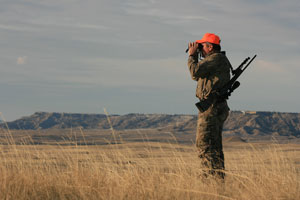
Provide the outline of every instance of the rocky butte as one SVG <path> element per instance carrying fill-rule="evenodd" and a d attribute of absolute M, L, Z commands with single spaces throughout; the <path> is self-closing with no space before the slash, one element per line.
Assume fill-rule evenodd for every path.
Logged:
<path fill-rule="evenodd" d="M 59 129 L 80 127 L 84 129 L 110 129 L 112 127 L 117 130 L 132 129 L 167 129 L 171 131 L 193 132 L 196 127 L 197 115 L 188 115 L 148 114 L 140 114 L 112 115 L 107 116 L 103 114 L 90 114 L 37 112 L 32 115 L 21 118 L 7 123 L 9 129 L 29 130 L 46 129 Z M 244 136 L 248 135 L 257 136 L 272 135 L 277 136 L 300 137 L 300 113 L 267 112 L 245 111 L 231 111 L 224 127 L 224 134 L 233 136 L 235 135 Z M 2 122 L 0 125 L 2 128 L 6 128 L 6 124 Z"/>

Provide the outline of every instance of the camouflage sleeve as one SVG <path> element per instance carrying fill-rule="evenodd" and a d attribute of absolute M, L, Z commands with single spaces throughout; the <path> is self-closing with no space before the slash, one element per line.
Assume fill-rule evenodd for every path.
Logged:
<path fill-rule="evenodd" d="M 197 80 L 198 78 L 202 78 L 208 76 L 209 73 L 212 69 L 216 63 L 215 62 L 210 55 L 209 57 L 205 58 L 199 62 L 198 61 L 197 57 L 193 56 L 189 56 L 188 61 L 188 65 L 191 76 L 193 80 Z"/>

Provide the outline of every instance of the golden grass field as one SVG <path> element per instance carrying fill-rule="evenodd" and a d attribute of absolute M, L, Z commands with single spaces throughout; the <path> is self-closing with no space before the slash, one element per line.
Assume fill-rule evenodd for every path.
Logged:
<path fill-rule="evenodd" d="M 224 148 L 226 171 L 226 178 L 224 183 L 211 177 L 202 179 L 202 168 L 197 157 L 194 145 L 184 145 L 173 142 L 168 143 L 152 142 L 146 139 L 142 142 L 130 142 L 122 141 L 122 144 L 95 145 L 77 145 L 76 141 L 72 140 L 50 145 L 35 145 L 31 143 L 29 135 L 24 143 L 15 144 L 14 131 L 1 130 L 5 136 L 0 147 L 0 199 L 117 199 L 232 199 L 262 200 L 277 199 L 300 199 L 300 144 L 252 143 L 246 143 L 231 141 L 225 141 Z M 120 136 L 112 130 L 112 139 Z"/>

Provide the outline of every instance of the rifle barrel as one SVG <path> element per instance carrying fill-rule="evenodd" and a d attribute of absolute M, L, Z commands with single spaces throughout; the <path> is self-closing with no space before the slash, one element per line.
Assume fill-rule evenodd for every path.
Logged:
<path fill-rule="evenodd" d="M 244 68 L 242 71 L 244 71 L 250 64 L 256 57 L 258 55 L 254 55 L 253 57 L 249 62 Z"/>

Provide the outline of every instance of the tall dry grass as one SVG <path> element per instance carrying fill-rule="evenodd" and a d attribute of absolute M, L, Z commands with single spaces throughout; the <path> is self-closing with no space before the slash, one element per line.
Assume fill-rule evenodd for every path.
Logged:
<path fill-rule="evenodd" d="M 0 199 L 140 199 L 254 199 L 300 199 L 299 180 L 299 154 L 288 146 L 276 144 L 268 145 L 242 144 L 232 143 L 225 148 L 226 176 L 225 183 L 212 177 L 206 178 L 201 177 L 203 170 L 195 153 L 195 148 L 174 143 L 148 143 L 146 138 L 144 143 L 129 143 L 98 146 L 78 146 L 74 140 L 64 145 L 33 145 L 30 137 L 26 138 L 23 145 L 15 145 L 12 132 L 2 130 L 2 133 L 8 135 L 0 147 Z"/>

